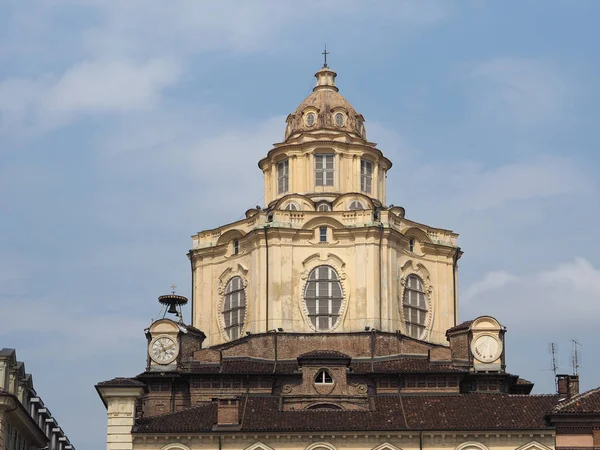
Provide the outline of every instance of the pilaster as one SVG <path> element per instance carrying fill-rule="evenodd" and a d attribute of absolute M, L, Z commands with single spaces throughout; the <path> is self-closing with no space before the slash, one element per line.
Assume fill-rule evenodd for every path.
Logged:
<path fill-rule="evenodd" d="M 97 388 L 106 406 L 108 422 L 107 427 L 107 450 L 133 450 L 133 438 L 131 432 L 135 421 L 136 413 L 136 404 L 137 400 L 144 392 L 143 387 L 99 386 Z"/>

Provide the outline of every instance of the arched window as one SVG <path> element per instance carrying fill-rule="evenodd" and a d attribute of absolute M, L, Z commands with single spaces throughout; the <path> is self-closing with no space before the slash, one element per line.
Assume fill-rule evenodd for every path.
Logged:
<path fill-rule="evenodd" d="M 225 327 L 225 331 L 230 339 L 236 339 L 240 337 L 244 325 L 244 321 L 246 304 L 246 298 L 242 279 L 238 276 L 237 276 L 230 279 L 226 287 L 225 296 L 223 306 L 223 315 Z"/>
<path fill-rule="evenodd" d="M 297 211 L 299 209 L 297 205 L 295 203 L 291 202 L 284 208 L 287 210 L 293 211 Z"/>
<path fill-rule="evenodd" d="M 427 307 L 427 300 L 422 279 L 415 275 L 409 275 L 406 282 L 403 298 L 403 307 L 404 319 L 408 335 L 417 339 L 421 337 L 425 330 L 425 322 L 428 310 Z"/>
<path fill-rule="evenodd" d="M 333 384 L 333 379 L 327 370 L 323 369 L 321 369 L 317 374 L 315 378 L 315 384 Z"/>
<path fill-rule="evenodd" d="M 356 200 L 355 200 L 353 201 L 352 201 L 349 207 L 349 210 L 360 210 L 364 209 L 364 208 L 361 202 Z"/>
<path fill-rule="evenodd" d="M 317 267 L 310 272 L 304 294 L 304 298 L 309 317 L 313 325 L 317 331 L 324 331 L 332 329 L 338 321 L 343 297 L 342 289 L 337 272 L 332 267 L 323 265 Z"/>
<path fill-rule="evenodd" d="M 319 211 L 331 211 L 331 207 L 330 205 L 326 203 L 322 203 L 321 205 L 320 203 L 317 209 Z"/>

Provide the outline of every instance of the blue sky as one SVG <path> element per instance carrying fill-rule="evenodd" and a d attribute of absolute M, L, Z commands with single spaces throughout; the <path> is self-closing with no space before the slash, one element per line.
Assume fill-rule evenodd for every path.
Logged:
<path fill-rule="evenodd" d="M 105 411 L 92 386 L 99 380 L 138 374 L 146 362 L 143 330 L 160 309 L 156 299 L 174 282 L 183 296 L 190 292 L 189 262 L 185 256 L 195 232 L 239 219 L 247 208 L 262 202 L 262 175 L 255 163 L 284 135 L 284 119 L 311 90 L 324 42 L 330 52 L 329 63 L 338 73 L 340 92 L 366 117 L 367 134 L 395 164 L 388 176 L 388 202 L 406 207 L 409 219 L 460 232 L 460 318 L 465 319 L 491 313 L 507 327 L 507 369 L 535 382 L 537 393 L 553 391 L 548 342 L 557 342 L 560 371 L 569 371 L 572 338 L 582 343 L 581 383 L 584 390 L 600 385 L 596 343 L 600 313 L 599 175 L 600 66 L 597 50 L 600 3 L 593 1 L 377 1 L 209 1 L 3 0 L 0 9 L 0 347 L 14 347 L 34 378 L 35 386 L 76 446 L 96 450 L 105 448 Z"/>

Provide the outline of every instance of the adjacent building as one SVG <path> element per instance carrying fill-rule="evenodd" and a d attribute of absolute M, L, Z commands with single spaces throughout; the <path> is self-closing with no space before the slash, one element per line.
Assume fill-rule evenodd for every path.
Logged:
<path fill-rule="evenodd" d="M 33 385 L 32 374 L 26 373 L 24 363 L 17 360 L 15 349 L 0 349 L 0 450 L 32 450 L 36 449 L 59 450 L 75 450 L 69 440 L 48 408 L 37 394 Z"/>
<path fill-rule="evenodd" d="M 118 377 L 95 386 L 108 411 L 108 450 L 261 450 L 433 450 L 546 450 L 587 445 L 598 446 L 595 422 L 580 432 L 595 436 L 559 441 L 556 434 L 569 411 L 579 408 L 574 383 L 564 395 L 531 395 L 532 383 L 506 371 L 505 327 L 492 317 L 484 316 L 463 322 L 458 321 L 458 262 L 462 254 L 455 232 L 409 219 L 403 207 L 389 204 L 385 181 L 393 164 L 366 135 L 365 119 L 338 91 L 335 72 L 326 64 L 317 72 L 314 90 L 287 118 L 283 141 L 274 145 L 257 164 L 264 175 L 265 206 L 248 209 L 243 220 L 194 234 L 189 256 L 192 270 L 191 323 L 181 321 L 178 306 L 187 300 L 174 294 L 160 298 L 178 316 L 154 321 L 145 332 L 148 346 L 147 366 L 137 377 Z"/>

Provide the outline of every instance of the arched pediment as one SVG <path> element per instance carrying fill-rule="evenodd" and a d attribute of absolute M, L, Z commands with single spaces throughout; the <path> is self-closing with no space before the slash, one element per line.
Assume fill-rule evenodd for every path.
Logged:
<path fill-rule="evenodd" d="M 161 448 L 161 450 L 190 450 L 190 448 L 185 445 L 177 443 L 170 443 L 172 444 L 167 444 L 167 445 Z"/>
<path fill-rule="evenodd" d="M 273 448 L 259 441 L 246 448 L 245 450 L 274 450 Z"/>
<path fill-rule="evenodd" d="M 222 234 L 217 241 L 216 245 L 220 245 L 225 244 L 229 242 L 234 239 L 238 239 L 243 238 L 245 234 L 241 230 L 233 229 L 234 230 L 229 230 Z"/>
<path fill-rule="evenodd" d="M 316 450 L 320 449 L 329 450 L 337 450 L 337 448 L 331 444 L 326 442 L 317 442 L 307 446 L 305 450 Z"/>
<path fill-rule="evenodd" d="M 302 229 L 314 229 L 321 226 L 328 226 L 335 229 L 343 229 L 344 225 L 337 220 L 331 217 L 325 216 L 320 216 L 322 217 L 317 217 L 310 220 L 305 223 L 302 227 Z"/>
<path fill-rule="evenodd" d="M 456 447 L 455 450 L 489 450 L 488 447 L 481 443 L 473 441 L 469 441 L 461 444 Z"/>
<path fill-rule="evenodd" d="M 500 323 L 494 318 L 490 316 L 481 316 L 476 318 L 471 325 L 471 330 L 500 330 L 502 327 Z"/>
<path fill-rule="evenodd" d="M 431 240 L 427 233 L 425 232 L 421 229 L 417 227 L 410 227 L 403 230 L 402 233 L 403 234 L 407 237 L 413 237 L 423 242 L 431 242 Z"/>
<path fill-rule="evenodd" d="M 352 201 L 356 200 L 362 203 L 365 209 L 374 209 L 375 207 L 373 200 L 368 196 L 364 194 L 360 193 L 347 193 L 338 197 L 332 204 L 332 208 L 334 211 L 343 210 L 347 210 L 347 204 L 351 203 Z"/>
<path fill-rule="evenodd" d="M 289 194 L 284 196 L 277 200 L 275 204 L 273 209 L 285 209 L 286 205 L 292 202 L 302 206 L 298 209 L 303 210 L 314 211 L 316 207 L 314 202 L 308 197 L 303 195 L 297 194 Z"/>

